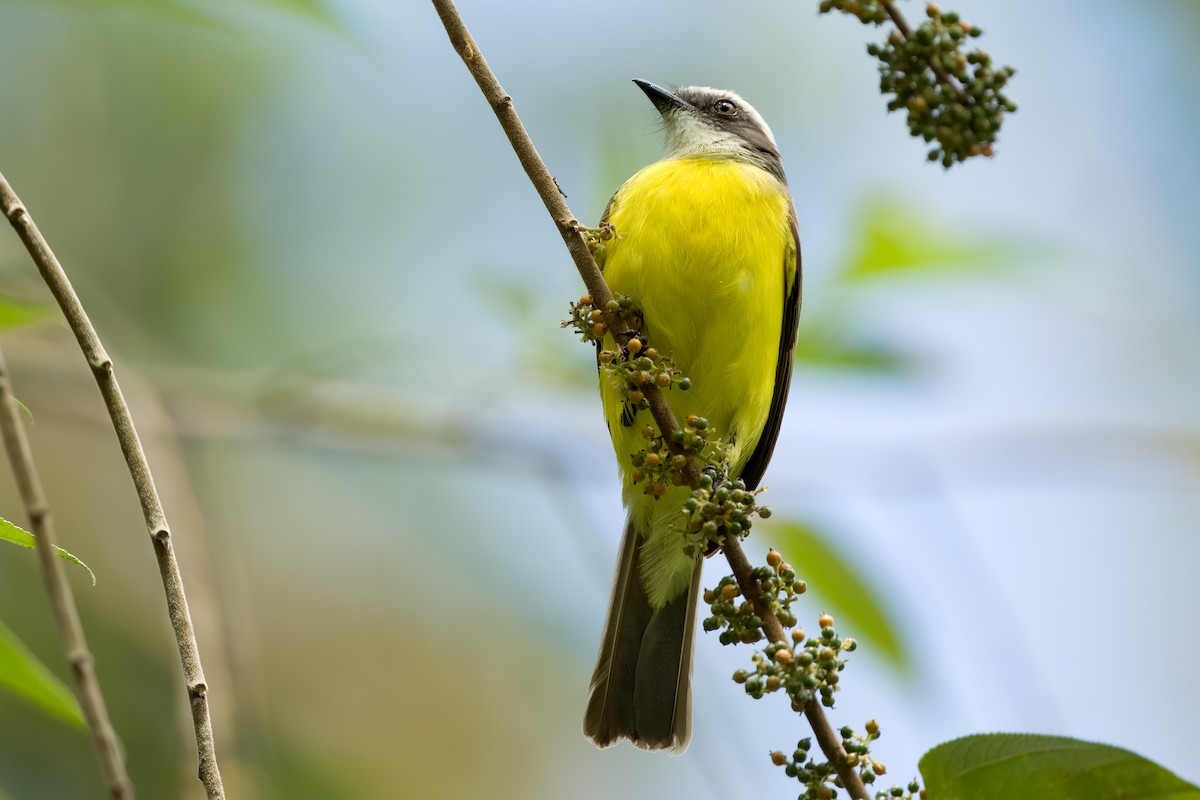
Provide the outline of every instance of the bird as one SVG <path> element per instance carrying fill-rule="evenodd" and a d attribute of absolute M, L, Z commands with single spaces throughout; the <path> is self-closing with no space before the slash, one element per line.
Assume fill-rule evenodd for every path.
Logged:
<path fill-rule="evenodd" d="M 692 382 L 691 390 L 663 392 L 676 418 L 703 417 L 722 445 L 729 480 L 740 478 L 750 490 L 758 486 L 775 447 L 790 385 L 801 300 L 801 260 L 797 217 L 774 134 L 757 110 L 735 92 L 696 85 L 670 90 L 647 81 L 634 80 L 659 112 L 665 136 L 665 157 L 637 172 L 614 193 L 601 217 L 604 239 L 595 255 L 612 292 L 630 298 L 641 318 L 640 335 Z M 649 411 L 632 407 L 624 381 L 601 369 L 601 400 L 619 466 L 627 517 L 584 721 L 584 734 L 601 749 L 627 739 L 638 748 L 683 753 L 691 738 L 691 684 L 695 626 L 703 554 L 685 550 L 681 507 L 690 495 L 688 486 L 672 486 L 656 497 L 634 481 L 631 455 L 645 448 L 644 428 L 654 421 Z M 616 348 L 611 330 L 597 347 Z"/>

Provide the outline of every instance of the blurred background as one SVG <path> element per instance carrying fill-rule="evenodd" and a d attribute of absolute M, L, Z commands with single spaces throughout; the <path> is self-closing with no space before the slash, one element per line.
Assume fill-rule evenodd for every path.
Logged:
<path fill-rule="evenodd" d="M 768 762 L 771 749 L 791 750 L 807 728 L 777 700 L 751 701 L 728 678 L 752 653 L 698 637 L 694 743 L 682 758 L 591 747 L 579 731 L 623 515 L 597 395 L 592 352 L 557 326 L 582 287 L 556 233 L 428 3 L 360 0 L 0 0 L 0 165 L 61 258 L 116 364 L 172 523 L 210 684 L 218 750 L 230 798 L 695 797 L 795 796 L 799 788 Z M 815 1 L 654 3 L 462 2 L 460 8 L 580 219 L 595 221 L 613 189 L 660 153 L 656 114 L 629 79 L 735 88 L 757 106 L 778 136 L 801 219 L 806 286 L 799 365 L 780 442 L 765 482 L 775 517 L 747 542 L 753 557 L 779 546 L 813 588 L 798 612 L 809 629 L 826 609 L 860 645 L 843 677 L 834 725 L 880 720 L 884 736 L 873 752 L 905 783 L 929 746 L 967 733 L 1004 730 L 1061 734 L 1131 748 L 1194 781 L 1200 591 L 1200 228 L 1197 223 L 1200 9 L 1193 0 L 1099 6 L 1087 0 L 962 0 L 952 6 L 987 32 L 980 45 L 1019 70 L 997 157 L 943 172 L 885 108 L 864 43 L 876 35 L 845 15 L 817 16 Z M 0 232 L 3 344 L 63 545 L 97 572 L 69 569 L 111 711 L 141 798 L 201 796 L 179 663 L 140 510 L 90 373 L 15 235 Z M 104 797 L 87 734 L 0 690 L 0 794 L 9 799 Z M 67 676 L 33 553 L 0 543 L 0 618 L 55 674 Z M 25 523 L 7 470 L 3 470 L 0 516 Z M 716 559 L 705 568 L 709 586 L 724 573 Z"/>

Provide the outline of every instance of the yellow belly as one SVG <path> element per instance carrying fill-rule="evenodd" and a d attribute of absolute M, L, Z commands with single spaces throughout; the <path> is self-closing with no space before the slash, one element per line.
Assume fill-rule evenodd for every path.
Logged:
<path fill-rule="evenodd" d="M 606 244 L 603 263 L 605 277 L 614 292 L 630 296 L 643 312 L 647 340 L 694 382 L 691 391 L 670 390 L 665 394 L 678 419 L 694 414 L 708 418 L 711 431 L 729 445 L 729 471 L 736 476 L 754 449 L 768 417 L 775 377 L 793 241 L 789 224 L 789 199 L 785 188 L 766 171 L 740 161 L 696 158 L 662 160 L 637 173 L 618 191 L 609 215 L 617 236 Z M 679 510 L 687 491 L 677 488 L 656 502 L 630 483 L 630 455 L 646 446 L 640 432 L 651 416 L 642 411 L 632 425 L 622 424 L 623 392 L 602 379 L 601 392 L 610 431 L 625 484 L 625 501 L 640 530 L 648 531 L 643 547 L 643 578 L 653 606 L 660 607 L 686 589 L 695 562 L 683 553 Z"/>

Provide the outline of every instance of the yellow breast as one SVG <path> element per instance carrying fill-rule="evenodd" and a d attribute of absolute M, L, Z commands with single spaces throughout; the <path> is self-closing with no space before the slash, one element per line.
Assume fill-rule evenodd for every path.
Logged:
<path fill-rule="evenodd" d="M 648 339 L 659 351 L 671 357 L 697 388 L 688 394 L 669 392 L 677 413 L 705 415 L 720 436 L 735 435 L 734 447 L 743 460 L 748 457 L 766 420 L 773 388 L 785 294 L 790 285 L 788 254 L 794 247 L 790 231 L 786 190 L 773 176 L 756 166 L 727 159 L 684 158 L 657 162 L 638 173 L 619 190 L 609 216 L 618 236 L 607 247 L 603 269 L 612 291 L 631 296 L 643 311 Z"/>
<path fill-rule="evenodd" d="M 659 161 L 636 174 L 616 193 L 609 215 L 617 236 L 607 243 L 603 258 L 604 275 L 613 291 L 631 297 L 643 312 L 647 339 L 694 381 L 691 392 L 667 391 L 667 399 L 679 420 L 693 413 L 708 418 L 711 431 L 730 444 L 730 473 L 737 475 L 757 443 L 768 416 L 774 384 L 785 297 L 794 277 L 795 249 L 789 223 L 790 202 L 785 186 L 761 168 L 734 160 L 691 157 Z M 682 499 L 673 492 L 655 503 L 629 482 L 630 454 L 646 446 L 639 430 L 649 421 L 648 412 L 641 412 L 632 426 L 622 423 L 623 396 L 620 387 L 601 384 L 602 397 L 618 460 L 626 477 L 626 504 L 655 531 L 645 547 L 663 547 L 662 559 L 679 561 L 676 569 L 663 569 L 662 597 L 670 597 L 691 574 L 692 561 L 678 558 L 678 538 L 659 531 L 677 520 Z"/>

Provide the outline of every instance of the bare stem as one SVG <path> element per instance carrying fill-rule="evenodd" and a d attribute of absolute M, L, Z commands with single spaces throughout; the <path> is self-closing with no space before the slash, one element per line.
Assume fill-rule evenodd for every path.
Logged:
<path fill-rule="evenodd" d="M 174 630 L 192 715 L 198 755 L 198 775 L 210 800 L 222 800 L 225 796 L 216 757 L 207 696 L 208 687 L 202 669 L 199 652 L 168 524 L 138 435 L 114 372 L 113 365 L 60 263 L 7 180 L 0 173 L 0 209 L 16 230 L 61 309 L 98 384 L 136 489 L 158 564 L 171 623 Z"/>
<path fill-rule="evenodd" d="M 29 522 L 30 530 L 34 535 L 45 587 L 71 672 L 73 685 L 99 757 L 110 797 L 114 800 L 132 800 L 135 795 L 132 783 L 129 779 L 94 668 L 94 659 L 86 640 L 71 588 L 63 573 L 62 563 L 53 550 L 54 530 L 53 522 L 33 459 L 31 449 L 12 390 L 6 364 L 0 352 L 0 433 Z"/>
<path fill-rule="evenodd" d="M 613 296 L 579 230 L 579 224 L 571 213 L 555 180 L 541 159 L 515 111 L 511 97 L 506 94 L 467 29 L 452 0 L 432 0 L 452 43 L 495 113 L 517 156 L 555 223 L 596 306 L 605 311 L 605 323 L 616 335 L 625 328 L 619 314 L 608 305 Z M 856 771 L 849 767 L 846 754 L 818 703 L 809 703 L 805 711 L 825 755 L 835 767 L 847 791 L 858 800 L 868 800 L 866 789 Z M 661 392 L 652 383 L 642 388 L 656 422 L 666 441 L 670 441 L 672 433 L 681 429 Z M 750 567 L 736 537 L 727 537 L 723 549 L 737 576 L 741 564 L 746 574 L 737 578 L 748 597 L 751 588 L 757 592 L 757 585 L 750 576 Z M 783 628 L 775 614 L 760 602 L 758 612 L 764 623 L 764 630 L 773 642 L 784 638 Z M 689 473 L 695 477 L 695 458 L 689 462 Z"/>

